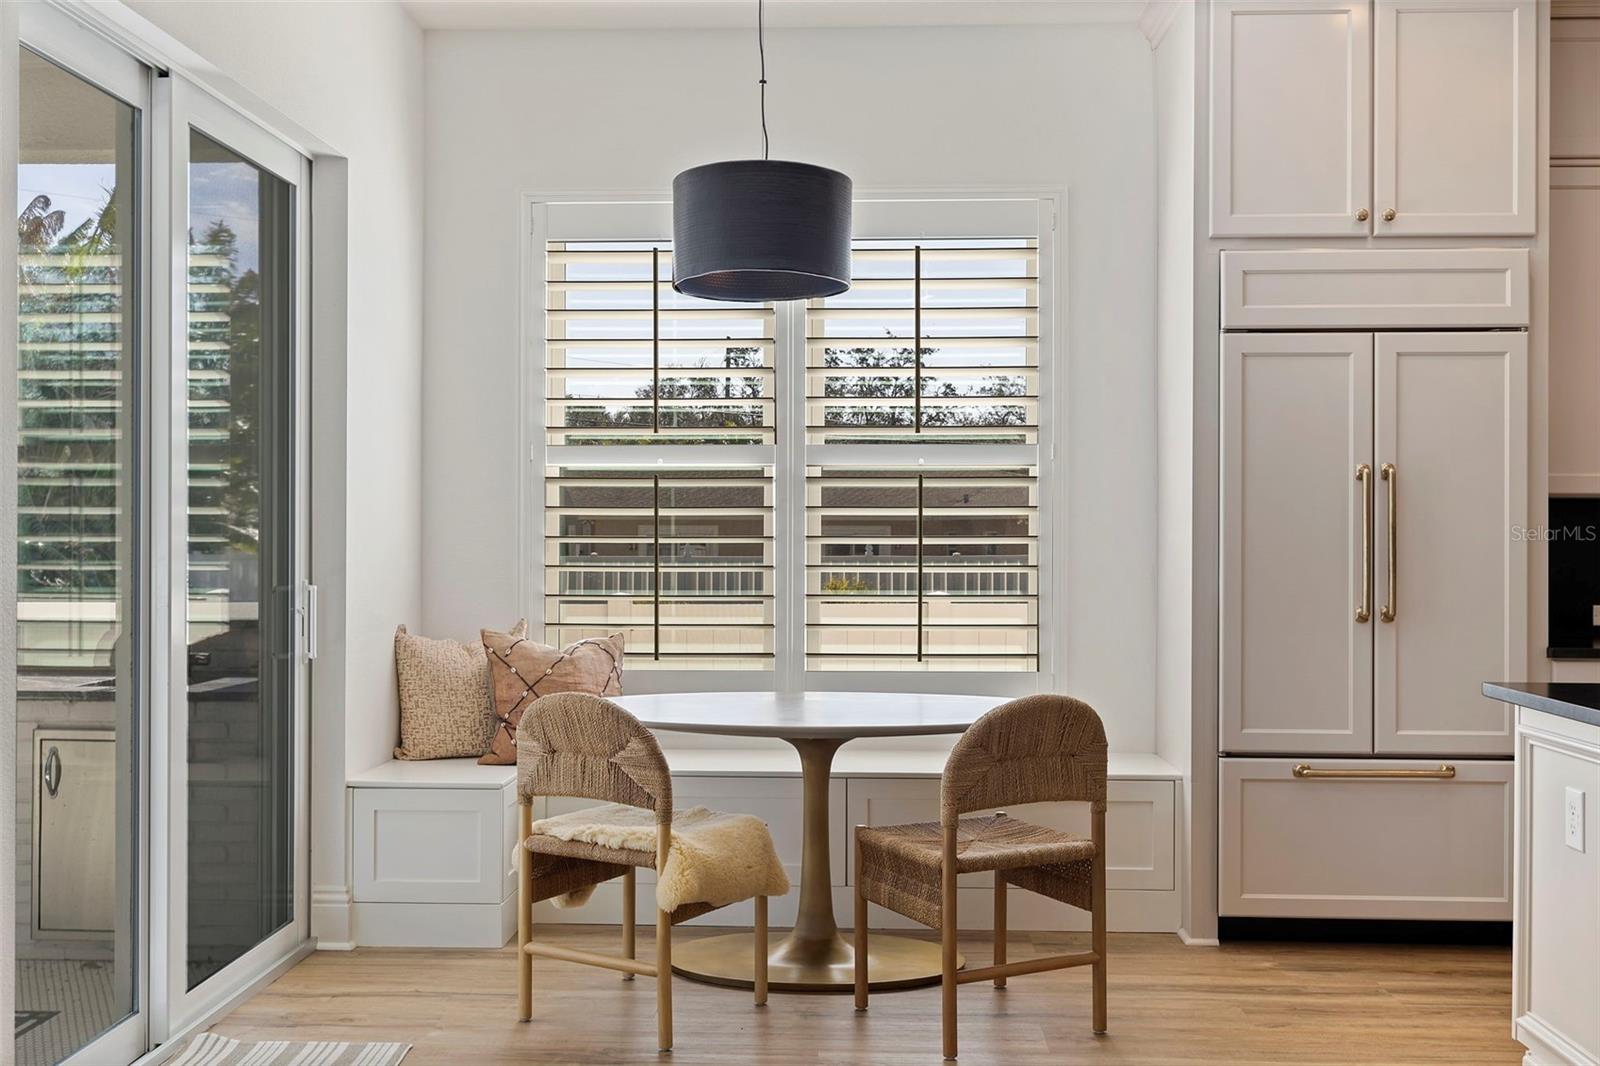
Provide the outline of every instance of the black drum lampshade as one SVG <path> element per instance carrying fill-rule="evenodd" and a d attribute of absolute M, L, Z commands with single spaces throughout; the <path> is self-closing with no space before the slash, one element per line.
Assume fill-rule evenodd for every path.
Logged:
<path fill-rule="evenodd" d="M 784 301 L 837 295 L 850 288 L 852 182 L 844 173 L 811 164 L 772 160 L 714 162 L 685 170 L 673 182 L 673 288 L 680 293 L 704 299 L 745 302 Z"/>

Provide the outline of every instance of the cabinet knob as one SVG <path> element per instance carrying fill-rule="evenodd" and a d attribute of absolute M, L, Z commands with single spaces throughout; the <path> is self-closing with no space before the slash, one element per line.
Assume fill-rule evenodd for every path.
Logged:
<path fill-rule="evenodd" d="M 1360 208 L 1356 213 L 1355 217 L 1357 221 L 1364 222 L 1368 220 L 1370 216 L 1368 209 L 1364 208 Z"/>
<path fill-rule="evenodd" d="M 1384 211 L 1382 215 L 1382 219 L 1387 222 L 1392 221 L 1396 218 L 1396 211 L 1392 207 Z"/>

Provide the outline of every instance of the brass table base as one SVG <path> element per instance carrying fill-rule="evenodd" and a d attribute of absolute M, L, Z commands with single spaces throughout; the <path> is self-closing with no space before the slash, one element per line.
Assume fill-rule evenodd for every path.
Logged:
<path fill-rule="evenodd" d="M 769 988 L 776 992 L 851 993 L 855 984 L 853 945 L 838 936 L 828 941 L 800 940 L 793 936 L 775 945 L 769 955 Z M 754 934 L 736 933 L 674 942 L 672 952 L 673 972 L 689 979 L 720 986 L 750 989 L 753 985 Z M 890 991 L 938 984 L 942 975 L 939 943 L 876 933 L 869 938 L 869 987 L 874 991 Z M 958 968 L 964 965 L 964 958 L 957 957 Z"/>

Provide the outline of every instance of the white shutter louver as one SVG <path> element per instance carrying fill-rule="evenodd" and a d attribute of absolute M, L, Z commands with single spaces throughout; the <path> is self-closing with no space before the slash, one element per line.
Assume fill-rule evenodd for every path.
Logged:
<path fill-rule="evenodd" d="M 808 443 L 1035 443 L 1037 436 L 1039 381 L 1038 247 L 1035 240 L 858 241 L 854 255 L 855 282 L 848 294 L 809 301 L 806 313 L 806 420 Z"/>
<path fill-rule="evenodd" d="M 664 443 L 764 444 L 775 440 L 775 310 L 770 306 L 720 303 L 680 296 L 672 288 L 670 242 L 550 242 L 547 249 L 547 364 L 546 435 L 549 445 Z"/>
<path fill-rule="evenodd" d="M 546 637 L 557 644 L 624 631 L 628 668 L 770 669 L 774 648 L 772 469 L 768 468 L 565 467 L 550 467 L 546 473 Z"/>
<path fill-rule="evenodd" d="M 1038 659 L 1038 585 L 1037 470 L 1031 467 L 885 468 L 811 466 L 806 477 L 806 665 L 811 670 L 1037 670 Z"/>

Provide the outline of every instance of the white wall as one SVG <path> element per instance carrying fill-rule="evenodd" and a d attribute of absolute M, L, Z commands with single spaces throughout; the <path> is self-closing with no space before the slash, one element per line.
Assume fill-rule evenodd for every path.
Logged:
<path fill-rule="evenodd" d="M 1130 26 L 782 30 L 768 33 L 769 119 L 775 157 L 804 159 L 843 169 L 861 189 L 1050 186 L 1068 188 L 1066 455 L 1046 470 L 1069 480 L 1068 592 L 1059 684 L 1103 711 L 1114 749 L 1149 751 L 1154 746 L 1156 561 L 1155 182 L 1151 53 L 1138 29 Z M 729 31 L 435 32 L 427 34 L 425 343 L 423 375 L 423 624 L 432 635 L 470 638 L 484 624 L 504 624 L 519 615 L 518 537 L 517 364 L 519 197 L 526 192 L 665 191 L 679 169 L 710 160 L 748 157 L 757 149 L 754 35 Z"/>

